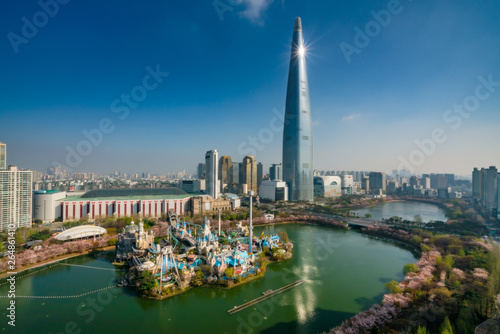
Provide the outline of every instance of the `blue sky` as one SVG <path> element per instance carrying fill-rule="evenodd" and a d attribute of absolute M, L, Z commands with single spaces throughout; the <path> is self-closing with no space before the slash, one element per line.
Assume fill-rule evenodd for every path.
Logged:
<path fill-rule="evenodd" d="M 56 14 L 55 0 L 42 1 L 50 5 L 51 18 L 36 1 L 5 1 L 0 4 L 0 90 L 0 141 L 8 144 L 8 163 L 43 171 L 55 161 L 76 171 L 110 172 L 114 171 L 162 173 L 184 169 L 192 172 L 207 150 L 214 149 L 239 161 L 250 151 L 267 166 L 281 161 L 282 132 L 274 125 L 284 109 L 290 46 L 294 18 L 301 15 L 308 52 L 308 69 L 313 123 L 315 168 L 322 170 L 374 170 L 389 171 L 407 163 L 416 172 L 452 172 L 469 175 L 474 166 L 500 165 L 500 112 L 500 51 L 500 3 L 496 1 L 315 1 L 229 0 L 190 2 L 186 1 L 59 1 Z M 111 105 L 132 92 L 141 97 L 125 117 Z M 151 90 L 141 89 L 148 68 L 168 74 Z M 347 58 L 340 47 L 347 44 L 356 47 L 356 28 L 367 34 L 368 42 Z M 97 130 L 103 119 L 109 130 L 88 149 L 83 131 Z M 446 110 L 465 102 L 471 103 L 467 117 Z M 381 14 L 385 24 L 375 23 L 374 13 L 390 13 L 390 20 Z M 485 80 L 494 83 L 480 89 L 482 99 L 475 98 L 477 87 Z M 68 149 L 83 152 L 78 159 L 68 160 Z M 442 129 L 438 142 L 431 138 L 435 129 Z M 24 26 L 27 22 L 38 30 L 36 34 Z"/>

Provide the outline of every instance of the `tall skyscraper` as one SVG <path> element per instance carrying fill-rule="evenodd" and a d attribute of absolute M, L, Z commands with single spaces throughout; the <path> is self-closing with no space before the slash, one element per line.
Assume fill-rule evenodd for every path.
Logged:
<path fill-rule="evenodd" d="M 500 174 L 497 174 L 496 180 L 497 184 L 497 203 L 496 207 L 497 211 L 497 219 L 500 219 L 500 213 L 499 215 L 500 209 Z"/>
<path fill-rule="evenodd" d="M 224 189 L 225 185 L 229 185 L 232 184 L 232 171 L 233 165 L 231 157 L 227 156 L 222 156 L 219 161 L 219 176 L 218 174 L 220 185 L 220 191 L 224 193 Z"/>
<path fill-rule="evenodd" d="M 32 217 L 32 175 L 31 171 L 20 171 L 14 166 L 9 166 L 9 170 L 0 170 L 0 230 L 8 230 L 8 224 L 13 223 L 17 228 L 22 227 L 31 227 Z"/>
<path fill-rule="evenodd" d="M 242 164 L 233 162 L 232 171 L 232 184 L 240 184 L 241 176 L 241 172 Z"/>
<path fill-rule="evenodd" d="M 215 199 L 218 198 L 219 191 L 218 171 L 218 154 L 217 150 L 211 150 L 206 153 L 205 159 L 206 173 L 205 172 L 206 178 L 206 191 L 208 195 Z"/>
<path fill-rule="evenodd" d="M 306 64 L 305 49 L 302 30 L 301 20 L 298 16 L 295 20 L 291 50 L 286 102 L 283 141 L 283 179 L 287 184 L 289 188 L 289 199 L 293 201 L 313 201 L 313 145 L 311 115 L 309 91 Z"/>
<path fill-rule="evenodd" d="M 478 168 L 474 168 L 472 175 L 472 176 L 473 198 L 480 199 L 481 199 L 482 191 L 482 172 Z"/>
<path fill-rule="evenodd" d="M 486 170 L 485 187 L 485 196 L 484 200 L 487 208 L 491 209 L 496 207 L 497 203 L 497 184 L 496 179 L 498 172 L 497 168 L 495 166 L 491 166 Z"/>
<path fill-rule="evenodd" d="M 205 179 L 205 175 L 206 171 L 205 168 L 205 163 L 199 163 L 197 167 L 197 178 L 200 179 Z"/>
<path fill-rule="evenodd" d="M 265 174 L 264 171 L 264 166 L 263 164 L 259 162 L 257 165 L 257 187 L 259 188 L 261 183 L 263 179 Z"/>
<path fill-rule="evenodd" d="M 242 178 L 241 183 L 247 185 L 247 190 L 257 192 L 258 187 L 257 182 L 257 162 L 253 156 L 245 156 L 242 163 Z"/>
<path fill-rule="evenodd" d="M 282 164 L 273 164 L 270 168 L 270 179 L 273 181 L 282 181 L 283 179 L 283 173 Z"/>
<path fill-rule="evenodd" d="M 0 142 L 0 170 L 5 170 L 7 169 L 6 162 L 6 144 Z"/>

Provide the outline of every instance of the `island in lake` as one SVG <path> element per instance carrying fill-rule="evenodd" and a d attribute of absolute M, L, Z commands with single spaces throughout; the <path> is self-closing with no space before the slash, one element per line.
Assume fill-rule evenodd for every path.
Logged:
<path fill-rule="evenodd" d="M 268 262 L 282 261 L 292 257 L 293 244 L 288 239 L 286 232 L 273 235 L 262 234 L 258 237 L 253 237 L 248 227 L 239 222 L 235 228 L 224 231 L 212 228 L 209 220 L 205 218 L 202 225 L 179 220 L 173 210 L 169 215 L 169 224 L 164 236 L 155 239 L 153 231 L 145 232 L 142 220 L 137 226 L 133 221 L 120 233 L 116 245 L 116 262 L 130 267 L 127 273 L 118 285 L 131 285 L 137 288 L 138 294 L 145 297 L 163 299 L 182 293 L 192 286 L 210 285 L 228 287 L 245 282 L 264 275 Z"/>

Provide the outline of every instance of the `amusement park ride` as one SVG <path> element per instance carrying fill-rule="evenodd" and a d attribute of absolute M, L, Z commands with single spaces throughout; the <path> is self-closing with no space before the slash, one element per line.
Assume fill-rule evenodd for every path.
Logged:
<path fill-rule="evenodd" d="M 272 249 L 284 244 L 277 235 L 265 236 L 263 232 L 259 238 L 252 236 L 252 228 L 244 225 L 240 222 L 236 224 L 236 228 L 221 232 L 220 217 L 218 230 L 212 231 L 210 222 L 206 217 L 202 225 L 179 220 L 177 215 L 173 210 L 168 213 L 170 223 L 167 230 L 167 235 L 159 243 L 155 243 L 152 232 L 146 233 L 142 221 L 137 225 L 133 222 L 125 228 L 118 238 L 116 249 L 116 260 L 121 261 L 128 261 L 131 268 L 135 268 L 139 274 L 145 271 L 150 271 L 158 281 L 161 286 L 168 286 L 176 283 L 180 285 L 182 281 L 193 278 L 202 265 L 210 267 L 209 281 L 216 281 L 225 276 L 225 269 L 233 266 L 235 275 L 244 275 L 253 273 L 257 270 L 256 260 L 265 247 Z"/>

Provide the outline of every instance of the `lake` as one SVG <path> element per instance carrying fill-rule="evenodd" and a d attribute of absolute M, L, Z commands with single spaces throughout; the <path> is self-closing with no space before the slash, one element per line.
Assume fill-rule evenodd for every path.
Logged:
<path fill-rule="evenodd" d="M 380 220 L 386 218 L 390 218 L 394 216 L 402 217 L 404 219 L 413 221 L 416 214 L 421 216 L 423 222 L 428 222 L 434 220 L 446 221 L 447 219 L 445 216 L 446 211 L 437 205 L 413 201 L 395 201 L 385 203 L 371 207 L 367 207 L 352 211 L 362 217 L 367 213 L 371 214 L 371 219 Z"/>
<path fill-rule="evenodd" d="M 163 301 L 148 300 L 137 297 L 132 288 L 112 288 L 82 297 L 57 299 L 18 298 L 16 302 L 17 312 L 15 333 L 79 333 L 133 333 L 317 333 L 328 329 L 381 301 L 385 292 L 384 284 L 391 280 L 401 280 L 403 276 L 403 265 L 417 261 L 414 254 L 408 250 L 392 243 L 374 239 L 355 231 L 346 231 L 310 225 L 291 224 L 255 228 L 255 234 L 259 236 L 263 229 L 267 234 L 285 230 L 294 244 L 294 254 L 291 260 L 270 265 L 264 278 L 228 290 L 212 288 L 194 288 L 183 294 Z M 113 267 L 110 262 L 114 255 L 112 251 L 96 255 L 82 256 L 66 260 L 55 266 L 18 279 L 16 295 L 21 296 L 71 296 L 115 285 L 116 279 L 124 274 Z M 268 300 L 233 315 L 226 313 L 230 308 L 261 296 L 264 291 L 279 288 L 298 279 L 304 279 L 304 283 L 282 294 L 274 301 Z M 6 312 L 7 298 L 1 298 L 2 330 L 6 332 L 15 332 L 7 324 Z M 0 286 L 0 296 L 7 296 L 8 286 Z M 19 277 L 30 273 L 25 271 Z"/>

